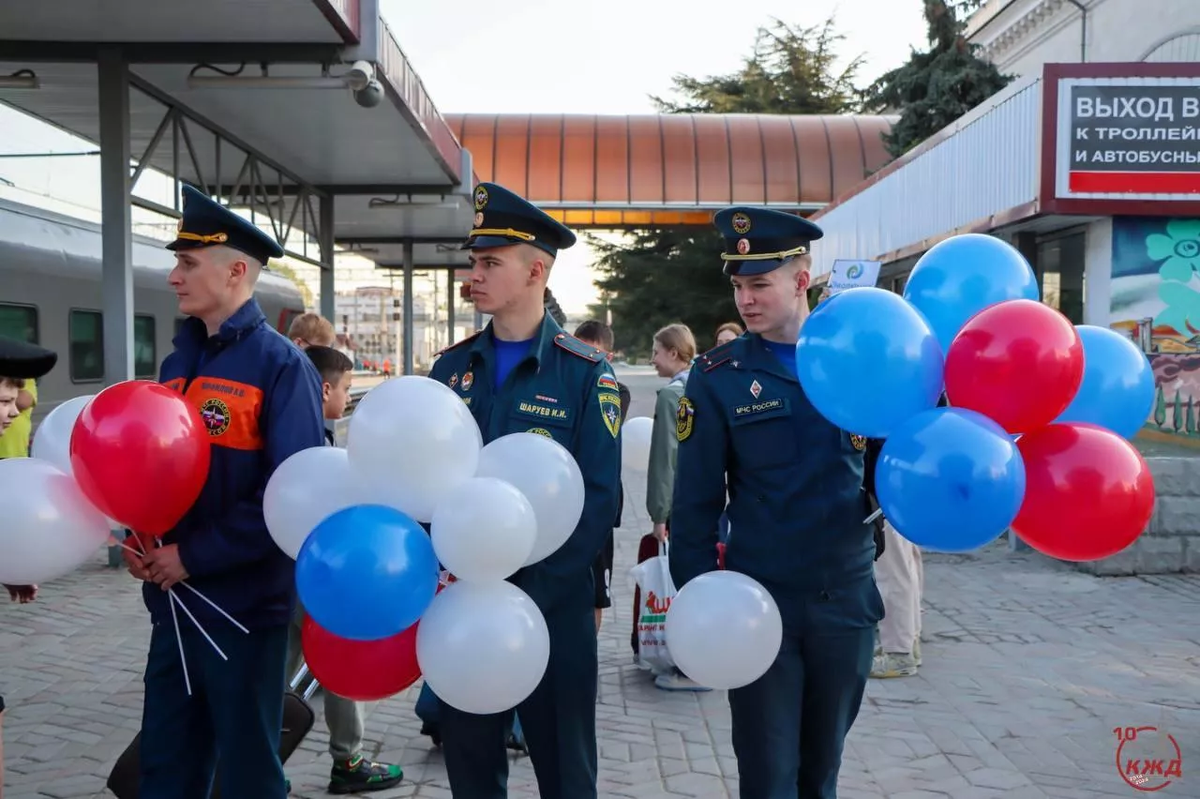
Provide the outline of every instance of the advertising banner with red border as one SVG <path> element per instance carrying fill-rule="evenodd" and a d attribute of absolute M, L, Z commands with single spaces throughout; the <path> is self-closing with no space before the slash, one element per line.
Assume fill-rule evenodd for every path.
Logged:
<path fill-rule="evenodd" d="M 1059 199 L 1200 200 L 1200 77 L 1064 77 L 1058 83 L 1055 194 Z"/>

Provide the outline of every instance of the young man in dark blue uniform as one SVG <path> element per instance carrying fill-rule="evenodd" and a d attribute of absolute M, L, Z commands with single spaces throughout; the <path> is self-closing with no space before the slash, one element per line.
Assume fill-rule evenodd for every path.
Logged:
<path fill-rule="evenodd" d="M 722 257 L 747 334 L 702 355 L 694 366 L 677 413 L 678 463 L 673 502 L 670 560 L 673 579 L 680 588 L 697 575 L 717 568 L 718 521 L 725 507 L 728 478 L 730 534 L 725 553 L 725 567 L 754 577 L 770 591 L 783 615 L 784 635 L 778 658 L 762 678 L 729 694 L 742 799 L 834 799 L 845 736 L 857 716 L 872 659 L 874 625 L 882 618 L 883 605 L 872 574 L 875 546 L 872 525 L 864 524 L 868 503 L 863 487 L 863 438 L 845 433 L 823 418 L 806 398 L 796 376 L 795 351 L 799 329 L 808 315 L 809 245 L 823 234 L 817 226 L 794 215 L 758 208 L 728 208 L 713 219 L 727 242 Z"/>
<path fill-rule="evenodd" d="M 284 799 L 287 789 L 278 752 L 281 734 L 284 670 L 289 622 L 294 603 L 294 563 L 272 541 L 263 519 L 262 496 L 272 472 L 294 452 L 324 444 L 320 380 L 308 357 L 269 325 L 253 296 L 255 281 L 269 258 L 282 256 L 282 247 L 259 229 L 187 185 L 177 239 L 167 246 L 177 255 L 169 280 L 187 320 L 174 340 L 175 348 L 161 366 L 160 381 L 183 395 L 199 412 L 212 442 L 211 466 L 202 494 L 189 512 L 156 548 L 148 536 L 139 536 L 149 551 L 142 558 L 125 552 L 130 572 L 146 582 L 142 590 L 153 625 L 146 671 L 140 759 L 140 799 L 200 799 L 208 796 L 217 757 L 221 762 L 221 795 L 227 799 Z M 171 587 L 229 659 L 223 661 L 183 612 L 177 612 L 183 652 L 181 656 L 167 590 Z M 178 583 L 185 580 L 250 630 L 245 634 Z M 184 676 L 185 662 L 192 691 L 189 697 Z"/>
<path fill-rule="evenodd" d="M 605 353 L 566 334 L 545 310 L 543 292 L 557 251 L 575 244 L 575 234 L 503 186 L 487 183 L 476 186 L 474 225 L 463 248 L 470 250 L 472 298 L 478 310 L 493 317 L 485 330 L 444 350 L 429 376 L 447 385 L 466 402 L 481 429 L 485 443 L 507 434 L 529 432 L 550 437 L 572 452 L 585 480 L 585 504 L 579 524 L 565 545 L 542 561 L 518 571 L 510 580 L 529 594 L 545 616 L 550 635 L 550 658 L 543 681 L 517 709 L 542 799 L 592 799 L 596 798 L 597 756 L 595 733 L 597 655 L 592 568 L 616 517 L 619 476 L 619 431 L 622 419 L 618 387 Z M 471 715 L 440 703 L 440 731 L 452 793 L 464 799 L 501 799 L 507 795 L 506 729 L 513 714 Z"/>

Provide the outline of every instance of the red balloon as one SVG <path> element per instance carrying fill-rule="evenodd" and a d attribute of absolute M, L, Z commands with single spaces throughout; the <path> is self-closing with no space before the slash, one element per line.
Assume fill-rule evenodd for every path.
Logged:
<path fill-rule="evenodd" d="M 75 478 L 85 496 L 104 514 L 134 531 L 160 536 L 171 530 L 194 505 L 207 479 L 211 455 L 210 438 L 197 410 L 176 391 L 151 381 L 125 381 L 101 390 L 82 410 L 71 433 L 70 456 Z"/>
<path fill-rule="evenodd" d="M 416 639 L 419 622 L 393 637 L 371 641 L 350 640 L 332 634 L 305 615 L 301 630 L 302 648 L 307 666 L 317 681 L 331 693 L 355 701 L 377 701 L 394 695 L 414 684 L 422 676 L 416 653 Z"/>
<path fill-rule="evenodd" d="M 1153 512 L 1155 491 L 1152 474 L 1142 456 L 1131 443 L 1112 431 L 1086 423 L 1055 424 L 1021 436 L 1016 443 L 1025 463 L 1026 491 L 1023 504 L 1012 526 L 1018 536 L 1036 550 L 1059 559 L 1071 561 L 1097 560 L 1125 550 L 1145 530 Z"/>
<path fill-rule="evenodd" d="M 1069 320 L 1056 310 L 1036 301 L 1021 299 L 995 304 L 972 316 L 956 336 L 947 352 L 944 371 L 947 397 L 950 405 L 981 412 L 1012 434 L 1026 433 L 1049 424 L 1059 417 L 1075 397 L 1082 380 L 1084 368 L 1084 351 L 1079 335 Z"/>

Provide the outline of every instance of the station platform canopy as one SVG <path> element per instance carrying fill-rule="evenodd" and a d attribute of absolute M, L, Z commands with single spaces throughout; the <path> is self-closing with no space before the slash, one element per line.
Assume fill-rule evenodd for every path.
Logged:
<path fill-rule="evenodd" d="M 470 225 L 472 176 L 469 158 L 436 108 L 378 11 L 378 0 L 133 0 L 99 3 L 41 0 L 36 3 L 0 3 L 0 101 L 109 149 L 104 133 L 124 124 L 133 169 L 130 202 L 169 215 L 178 213 L 178 202 L 138 191 L 142 170 L 148 165 L 202 188 L 234 206 L 251 209 L 261 223 L 268 219 L 289 254 L 329 268 L 333 241 L 353 236 L 379 236 L 397 233 L 383 208 L 402 209 L 417 248 L 412 257 L 418 262 L 441 241 L 459 241 Z M 105 101 L 106 90 L 118 103 L 127 96 L 127 118 Z"/>
<path fill-rule="evenodd" d="M 742 203 L 807 214 L 817 211 L 851 189 L 890 160 L 881 140 L 896 118 L 884 116 L 794 116 L 743 114 L 678 114 L 615 116 L 500 114 L 445 115 L 457 139 L 473 154 L 475 172 L 481 180 L 495 181 L 519 193 L 573 228 L 629 229 L 657 225 L 709 225 L 714 210 Z"/>
<path fill-rule="evenodd" d="M 434 260 L 446 242 L 459 243 L 473 218 L 471 157 L 458 142 L 379 13 L 378 0 L 131 0 L 80 3 L 73 0 L 40 0 L 35 3 L 0 3 L 0 101 L 99 145 L 103 247 L 104 372 L 109 383 L 132 378 L 132 206 L 178 217 L 180 180 L 191 183 L 235 208 L 249 209 L 255 221 L 272 229 L 290 256 L 321 266 L 321 313 L 334 318 L 334 242 L 353 236 L 388 236 L 405 268 L 406 290 L 416 264 Z M 412 340 L 411 291 L 405 291 L 405 341 Z M 149 166 L 174 178 L 168 192 L 145 171 Z M 387 210 L 403 212 L 409 227 L 398 232 Z"/>
<path fill-rule="evenodd" d="M 445 114 L 445 120 L 458 141 L 470 152 L 476 179 L 495 182 L 512 189 L 573 229 L 627 230 L 658 226 L 709 226 L 715 210 L 741 203 L 805 214 L 814 213 L 850 191 L 891 160 L 881 139 L 895 121 L 895 116 L 853 116 L 717 114 L 653 115 Z M 370 199 L 392 233 L 384 236 L 357 235 L 346 241 L 383 265 L 400 260 L 389 235 L 418 235 L 419 215 L 412 205 L 394 205 L 387 197 Z M 455 243 L 440 243 L 422 252 L 421 266 L 464 266 L 467 258 Z"/>

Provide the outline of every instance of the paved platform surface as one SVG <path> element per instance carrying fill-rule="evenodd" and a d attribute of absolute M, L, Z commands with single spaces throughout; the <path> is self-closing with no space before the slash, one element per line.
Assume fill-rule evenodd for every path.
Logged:
<path fill-rule="evenodd" d="M 1114 728 L 1153 725 L 1172 734 L 1182 750 L 1182 776 L 1157 795 L 1200 797 L 1200 577 L 1094 578 L 1029 553 L 1010 553 L 999 544 L 972 556 L 927 555 L 924 665 L 916 677 L 870 682 L 864 707 L 849 739 L 839 795 L 843 799 L 982 799 L 989 797 L 1080 799 L 1139 796 L 1117 773 Z M 112 763 L 137 730 L 141 707 L 141 673 L 149 629 L 137 587 L 124 572 L 109 570 L 98 560 L 65 579 L 46 585 L 36 604 L 0 606 L 0 688 L 11 707 L 3 725 L 8 772 L 4 799 L 107 797 L 103 782 Z M 616 604 L 601 633 L 601 693 L 598 708 L 601 797 L 648 799 L 736 797 L 738 783 L 726 700 L 722 694 L 668 694 L 655 689 L 647 674 L 632 666 L 629 648 L 632 586 L 626 572 L 632 566 L 638 537 L 648 529 L 640 476 L 630 476 L 624 526 L 617 534 Z M 407 782 L 380 797 L 450 797 L 441 756 L 418 732 L 414 689 L 374 707 L 367 723 L 368 755 L 406 766 Z M 322 721 L 287 766 L 297 797 L 323 797 L 329 764 Z M 640 370 L 621 376 L 635 392 L 633 415 L 650 414 L 657 380 Z M 511 759 L 510 797 L 536 797 L 536 785 L 528 758 Z"/>

